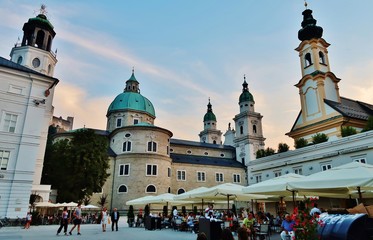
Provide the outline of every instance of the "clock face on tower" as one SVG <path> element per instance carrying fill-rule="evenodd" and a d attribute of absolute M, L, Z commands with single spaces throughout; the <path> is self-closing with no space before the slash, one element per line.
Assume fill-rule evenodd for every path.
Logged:
<path fill-rule="evenodd" d="M 36 68 L 40 66 L 40 59 L 39 58 L 35 58 L 32 60 L 32 64 L 34 68 Z"/>

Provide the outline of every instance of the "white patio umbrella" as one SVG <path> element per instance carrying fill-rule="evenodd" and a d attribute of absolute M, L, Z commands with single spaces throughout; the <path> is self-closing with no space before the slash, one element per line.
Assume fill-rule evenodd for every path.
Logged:
<path fill-rule="evenodd" d="M 84 210 L 97 209 L 101 208 L 100 207 L 90 204 L 88 205 L 87 205 L 80 207 Z"/>
<path fill-rule="evenodd" d="M 150 200 L 154 198 L 154 196 L 143 196 L 145 197 L 141 197 L 136 199 L 130 200 L 126 202 L 126 205 L 144 205 L 149 204 Z"/>
<path fill-rule="evenodd" d="M 289 188 L 299 191 L 305 192 L 309 192 L 315 195 L 319 194 L 319 193 L 332 195 L 331 197 L 342 194 L 347 196 L 354 191 L 358 191 L 359 199 L 361 203 L 362 197 L 361 191 L 364 190 L 370 191 L 373 190 L 373 165 L 365 164 L 357 162 L 352 162 L 347 164 L 332 168 L 328 170 L 316 173 L 308 176 L 298 181 L 289 183 Z"/>
<path fill-rule="evenodd" d="M 40 208 L 52 208 L 59 207 L 59 205 L 49 202 L 39 202 L 35 204 L 35 207 Z"/>
<path fill-rule="evenodd" d="M 230 183 L 224 183 L 226 184 L 221 184 L 210 188 L 204 189 L 200 189 L 187 195 L 185 195 L 185 200 L 187 199 L 194 200 L 198 199 L 211 200 L 221 200 L 226 199 L 228 203 L 228 210 L 229 208 L 229 203 L 230 199 L 241 201 L 248 201 L 254 199 L 266 199 L 267 197 L 263 195 L 243 194 L 242 190 L 244 186 L 236 184 Z M 182 199 L 180 194 L 180 197 L 175 197 L 175 199 Z"/>
<path fill-rule="evenodd" d="M 248 186 L 243 188 L 243 193 L 256 194 L 271 195 L 275 195 L 281 198 L 288 196 L 291 196 L 292 198 L 293 203 L 293 207 L 295 207 L 295 200 L 296 196 L 295 194 L 295 190 L 289 190 L 288 185 L 288 183 L 293 181 L 297 181 L 300 179 L 304 178 L 304 176 L 292 173 L 291 173 L 284 175 L 271 179 L 258 183 Z"/>

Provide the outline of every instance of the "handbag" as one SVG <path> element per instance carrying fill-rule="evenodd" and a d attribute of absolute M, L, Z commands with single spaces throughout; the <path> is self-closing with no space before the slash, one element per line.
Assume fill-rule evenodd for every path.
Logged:
<path fill-rule="evenodd" d="M 112 223 L 111 222 L 111 219 L 109 217 L 108 219 L 108 224 Z"/>

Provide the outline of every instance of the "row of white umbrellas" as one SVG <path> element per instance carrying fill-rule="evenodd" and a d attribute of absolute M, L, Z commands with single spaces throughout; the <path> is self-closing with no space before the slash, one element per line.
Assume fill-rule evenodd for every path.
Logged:
<path fill-rule="evenodd" d="M 222 184 L 209 188 L 202 187 L 177 195 L 167 193 L 156 196 L 147 196 L 126 202 L 126 205 L 163 204 L 171 204 L 175 205 L 199 203 L 205 201 L 210 201 L 215 200 L 219 201 L 228 200 L 228 209 L 229 207 L 229 200 L 244 201 L 257 200 L 268 201 L 276 199 L 279 197 L 293 197 L 293 202 L 295 197 L 300 196 L 318 196 L 338 198 L 359 197 L 360 201 L 362 200 L 362 195 L 372 197 L 373 183 L 373 165 L 365 164 L 357 162 L 353 162 L 341 166 L 332 168 L 328 170 L 316 173 L 308 176 L 304 176 L 290 173 L 282 176 L 265 181 L 245 187 L 240 185 L 229 183 Z"/>
<path fill-rule="evenodd" d="M 78 204 L 74 202 L 65 203 L 67 202 L 62 203 L 58 203 L 44 202 L 39 202 L 35 204 L 36 207 L 43 208 L 56 208 L 67 207 L 69 208 L 76 207 Z M 81 207 L 83 209 L 98 209 L 100 208 L 94 205 L 89 204 Z"/>

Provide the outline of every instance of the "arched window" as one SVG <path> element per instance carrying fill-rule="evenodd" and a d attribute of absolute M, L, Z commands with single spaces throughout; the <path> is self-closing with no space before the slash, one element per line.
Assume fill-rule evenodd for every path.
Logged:
<path fill-rule="evenodd" d="M 213 144 L 216 144 L 216 140 L 215 141 L 214 139 Z"/>
<path fill-rule="evenodd" d="M 309 53 L 308 52 L 305 56 L 305 67 L 307 67 L 311 65 L 312 65 L 312 63 L 311 54 Z"/>
<path fill-rule="evenodd" d="M 257 133 L 257 129 L 256 125 L 253 125 L 253 132 L 256 133 Z"/>
<path fill-rule="evenodd" d="M 22 64 L 23 59 L 22 56 L 19 56 L 17 60 L 18 65 L 19 64 Z"/>
<path fill-rule="evenodd" d="M 157 143 L 152 141 L 148 142 L 148 152 L 157 152 Z"/>
<path fill-rule="evenodd" d="M 47 51 L 51 51 L 52 41 L 52 39 L 50 35 L 48 38 L 47 47 L 46 51 L 47 49 Z"/>
<path fill-rule="evenodd" d="M 124 142 L 123 143 L 123 152 L 130 152 L 131 150 L 131 144 L 132 146 L 131 141 L 126 141 Z"/>
<path fill-rule="evenodd" d="M 181 188 L 179 190 L 178 188 L 177 194 L 181 194 L 185 192 L 185 190 Z"/>
<path fill-rule="evenodd" d="M 121 185 L 118 189 L 118 193 L 127 193 L 128 191 L 128 189 L 126 185 Z"/>
<path fill-rule="evenodd" d="M 326 64 L 325 58 L 325 54 L 324 56 L 323 52 L 320 51 L 319 54 L 319 63 Z"/>
<path fill-rule="evenodd" d="M 240 134 L 243 134 L 243 126 L 240 126 Z"/>
<path fill-rule="evenodd" d="M 169 186 L 168 191 L 168 193 L 171 193 L 171 188 Z"/>
<path fill-rule="evenodd" d="M 43 48 L 43 44 L 45 35 L 44 31 L 40 30 L 39 30 L 37 34 L 36 42 L 35 42 L 38 48 L 42 49 Z"/>
<path fill-rule="evenodd" d="M 146 189 L 146 192 L 149 193 L 155 193 L 156 191 L 156 187 L 153 185 L 148 185 Z"/>

